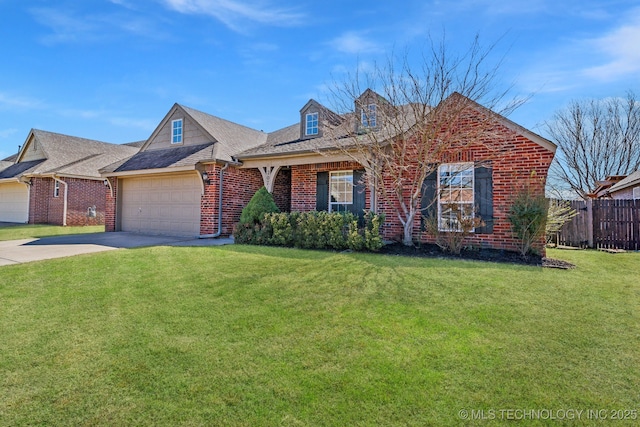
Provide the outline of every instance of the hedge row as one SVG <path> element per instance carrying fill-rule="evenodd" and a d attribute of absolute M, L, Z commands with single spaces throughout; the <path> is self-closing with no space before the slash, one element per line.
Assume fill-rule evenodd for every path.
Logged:
<path fill-rule="evenodd" d="M 264 213 L 261 217 L 259 222 L 241 222 L 236 225 L 234 236 L 237 243 L 280 246 L 313 249 L 334 249 L 339 250 L 350 249 L 356 251 L 377 251 L 381 248 L 383 243 L 380 234 L 380 229 L 383 219 L 380 215 L 369 213 L 365 215 L 363 226 L 359 226 L 358 219 L 353 213 L 303 212 L 294 212 L 292 213 Z"/>

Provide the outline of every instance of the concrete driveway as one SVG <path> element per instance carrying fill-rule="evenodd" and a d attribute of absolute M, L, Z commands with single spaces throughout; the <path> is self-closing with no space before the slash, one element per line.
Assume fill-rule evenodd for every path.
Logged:
<path fill-rule="evenodd" d="M 81 254 L 99 252 L 124 248 L 131 248 L 147 246 L 198 246 L 221 245 L 233 243 L 232 239 L 228 238 L 216 239 L 197 239 L 181 237 L 143 235 L 129 232 L 110 232 L 35 238 L 7 241 L 0 241 L 0 266 L 76 255 Z"/>

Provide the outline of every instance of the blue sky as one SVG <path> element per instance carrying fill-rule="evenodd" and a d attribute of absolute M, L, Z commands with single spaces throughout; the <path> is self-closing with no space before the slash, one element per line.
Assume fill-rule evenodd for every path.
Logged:
<path fill-rule="evenodd" d="M 299 109 L 311 98 L 327 102 L 327 87 L 350 71 L 369 68 L 377 61 L 382 61 L 395 48 L 419 54 L 429 33 L 439 38 L 445 30 L 452 52 L 467 47 L 476 33 L 486 45 L 501 39 L 494 53 L 505 58 L 501 73 L 504 84 L 513 84 L 513 94 L 534 94 L 533 98 L 509 118 L 544 135 L 541 123 L 573 98 L 623 96 L 628 89 L 640 93 L 640 3 L 633 1 L 551 0 L 370 1 L 172 0 L 0 0 L 0 40 L 4 50 L 0 82 L 0 159 L 16 152 L 31 128 L 35 128 L 116 143 L 146 139 L 175 102 L 257 129 L 272 131 L 298 121 Z"/>

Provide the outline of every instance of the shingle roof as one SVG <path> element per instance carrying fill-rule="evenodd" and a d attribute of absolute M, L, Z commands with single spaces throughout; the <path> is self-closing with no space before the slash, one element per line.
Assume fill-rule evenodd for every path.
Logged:
<path fill-rule="evenodd" d="M 100 171 L 104 173 L 154 169 L 195 165 L 199 161 L 212 160 L 214 143 L 209 143 L 191 146 L 186 146 L 138 152 L 130 158 L 122 162 L 110 165 Z"/>
<path fill-rule="evenodd" d="M 267 156 L 274 156 L 307 153 L 346 147 L 355 143 L 354 136 L 364 143 L 372 141 L 365 135 L 353 135 L 356 127 L 354 113 L 348 113 L 340 116 L 343 121 L 338 124 L 324 123 L 322 136 L 312 138 L 300 138 L 300 127 L 299 123 L 284 128 L 269 134 L 266 143 L 248 150 L 242 151 L 234 156 L 239 159 L 244 159 Z M 403 127 L 407 130 L 416 124 L 410 104 L 401 107 L 405 112 L 406 122 Z M 397 134 L 390 129 L 385 127 L 374 130 L 377 140 L 385 141 Z"/>
<path fill-rule="evenodd" d="M 1 171 L 0 172 L 0 179 L 14 178 L 18 177 L 24 173 L 29 172 L 47 159 L 39 159 L 41 160 L 27 161 L 13 164 Z"/>
<path fill-rule="evenodd" d="M 627 176 L 627 177 L 610 187 L 608 191 L 610 193 L 621 190 L 628 187 L 632 186 L 636 184 L 640 184 L 640 170 L 638 170 Z"/>
<path fill-rule="evenodd" d="M 260 145 L 265 143 L 267 139 L 267 134 L 261 131 L 256 130 L 185 106 L 179 105 L 182 109 L 194 119 L 205 130 L 214 138 L 216 143 L 213 154 L 213 158 L 226 161 L 231 161 L 233 156 L 237 153 Z"/>
<path fill-rule="evenodd" d="M 41 161 L 33 168 L 25 172 L 36 175 L 41 174 L 56 174 L 100 178 L 99 169 L 104 166 L 125 159 L 137 152 L 137 148 L 125 145 L 113 144 L 34 129 L 30 132 L 46 154 L 46 161 Z"/>

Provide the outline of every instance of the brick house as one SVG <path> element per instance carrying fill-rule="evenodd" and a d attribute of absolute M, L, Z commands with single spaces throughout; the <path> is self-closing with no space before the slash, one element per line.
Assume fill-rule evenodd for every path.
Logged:
<path fill-rule="evenodd" d="M 335 149 L 342 139 L 334 130 L 349 117 L 338 115 L 311 99 L 300 111 L 300 121 L 290 126 L 267 134 L 176 104 L 165 117 L 137 154 L 101 170 L 111 185 L 107 197 L 106 229 L 208 237 L 231 234 L 243 208 L 255 192 L 263 185 L 272 193 L 282 211 L 303 211 L 320 210 L 361 212 L 372 207 L 372 200 L 377 199 L 377 210 L 387 216 L 382 231 L 384 239 L 398 240 L 402 232 L 393 201 L 376 194 L 361 180 L 366 168 L 344 150 Z M 476 230 L 468 242 L 479 246 L 515 250 L 517 243 L 510 230 L 507 214 L 514 192 L 530 184 L 535 192 L 543 192 L 548 169 L 556 151 L 553 143 L 471 101 L 471 112 L 455 126 L 460 129 L 477 126 L 479 120 L 491 120 L 493 153 L 488 151 L 485 144 L 469 144 L 454 155 L 443 155 L 442 161 L 424 181 L 422 198 L 425 211 L 432 209 L 442 222 L 447 213 L 440 196 L 445 176 L 457 176 L 466 184 L 455 190 L 468 195 L 463 202 L 475 206 L 486 224 Z M 356 103 L 352 117 L 366 117 L 367 132 L 383 132 L 376 124 L 376 109 L 386 108 L 384 99 L 368 89 Z M 430 237 L 424 232 L 419 214 L 413 224 L 414 240 L 430 241 Z"/>
<path fill-rule="evenodd" d="M 33 129 L 29 134 L 19 153 L 4 164 L 4 168 L 0 170 L 0 221 L 36 224 L 45 223 L 59 225 L 99 225 L 104 224 L 106 189 L 104 182 L 98 171 L 101 167 L 123 158 L 129 157 L 139 149 L 134 146 L 113 144 Z"/>

